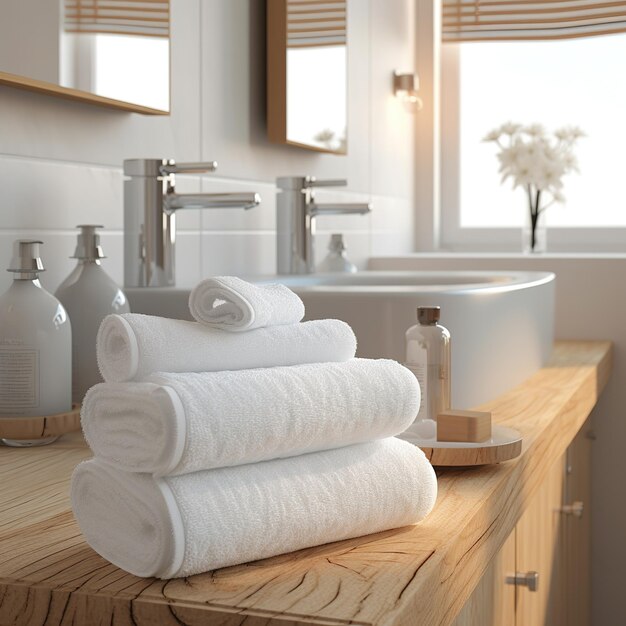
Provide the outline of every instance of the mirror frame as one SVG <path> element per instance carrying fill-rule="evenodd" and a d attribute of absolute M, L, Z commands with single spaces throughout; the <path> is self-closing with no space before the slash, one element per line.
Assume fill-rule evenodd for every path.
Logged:
<path fill-rule="evenodd" d="M 123 101 L 96 95 L 85 91 L 60 86 L 56 84 L 9 73 L 0 71 L 0 85 L 10 86 L 25 90 L 54 96 L 75 101 L 91 103 L 96 105 L 114 109 L 150 115 L 169 115 L 170 111 L 152 108 Z"/>
<path fill-rule="evenodd" d="M 267 0 L 266 29 L 267 41 L 267 131 L 269 140 L 274 143 L 302 148 L 311 151 L 339 156 L 347 156 L 347 145 L 344 151 L 334 150 L 293 141 L 287 138 L 287 0 Z"/>

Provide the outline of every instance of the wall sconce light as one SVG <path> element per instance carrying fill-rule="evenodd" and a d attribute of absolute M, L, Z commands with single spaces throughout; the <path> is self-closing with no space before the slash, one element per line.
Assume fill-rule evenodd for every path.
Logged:
<path fill-rule="evenodd" d="M 423 107 L 423 102 L 417 93 L 419 88 L 419 79 L 414 73 L 400 73 L 396 71 L 393 76 L 393 87 L 394 95 L 406 103 L 414 106 L 417 110 L 421 110 Z"/>

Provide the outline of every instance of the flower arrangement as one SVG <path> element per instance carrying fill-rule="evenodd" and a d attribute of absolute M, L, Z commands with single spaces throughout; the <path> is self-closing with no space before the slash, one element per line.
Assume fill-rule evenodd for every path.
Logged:
<path fill-rule="evenodd" d="M 556 130 L 551 138 L 541 124 L 526 126 L 509 122 L 492 131 L 486 135 L 483 141 L 496 143 L 500 150 L 497 156 L 500 163 L 499 171 L 502 175 L 501 183 L 511 178 L 513 182 L 513 188 L 520 186 L 525 189 L 528 197 L 530 224 L 530 250 L 535 251 L 537 243 L 536 230 L 540 215 L 555 202 L 564 202 L 564 197 L 561 191 L 563 185 L 562 178 L 571 171 L 579 171 L 573 148 L 578 139 L 585 135 L 578 127 L 566 127 Z"/>

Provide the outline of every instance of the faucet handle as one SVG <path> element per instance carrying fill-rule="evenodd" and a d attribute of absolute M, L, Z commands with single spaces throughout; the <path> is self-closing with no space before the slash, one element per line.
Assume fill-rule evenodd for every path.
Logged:
<path fill-rule="evenodd" d="M 176 163 L 173 159 L 125 159 L 123 163 L 123 170 L 125 175 L 131 177 L 139 177 L 156 178 L 170 174 L 177 173 L 190 173 L 215 171 L 217 168 L 217 162 L 213 161 L 205 162 Z"/>
<path fill-rule="evenodd" d="M 343 186 L 347 186 L 348 182 L 346 179 L 336 179 L 318 180 L 314 177 L 309 177 L 307 181 L 307 187 L 328 187 Z"/>
<path fill-rule="evenodd" d="M 175 163 L 174 161 L 170 161 L 169 163 L 161 165 L 160 169 L 162 174 L 186 174 L 208 172 L 216 171 L 218 165 L 217 161 L 199 162 Z"/>
<path fill-rule="evenodd" d="M 347 180 L 343 179 L 318 180 L 313 176 L 287 176 L 277 178 L 276 183 L 281 190 L 288 191 L 303 191 L 315 187 L 347 186 Z"/>

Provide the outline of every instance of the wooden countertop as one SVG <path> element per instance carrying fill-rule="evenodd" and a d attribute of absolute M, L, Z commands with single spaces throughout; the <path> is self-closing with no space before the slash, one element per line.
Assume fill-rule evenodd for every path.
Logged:
<path fill-rule="evenodd" d="M 478 582 L 487 565 L 507 538 L 552 462 L 558 459 L 585 421 L 607 381 L 611 367 L 611 345 L 607 342 L 558 342 L 551 364 L 510 392 L 480 408 L 492 411 L 495 421 L 518 429 L 525 435 L 522 456 L 500 465 L 464 470 L 448 470 L 440 474 L 438 503 L 429 517 L 418 525 L 323 546 L 184 579 L 165 581 L 137 578 L 113 566 L 92 551 L 82 539 L 69 507 L 68 484 L 73 466 L 91 455 L 79 434 L 68 435 L 54 445 L 32 449 L 0 448 L 0 624 L 47 625 L 65 624 L 166 625 L 193 625 L 206 624 L 259 626 L 309 624 L 409 625 L 446 624 L 456 616 Z"/>

